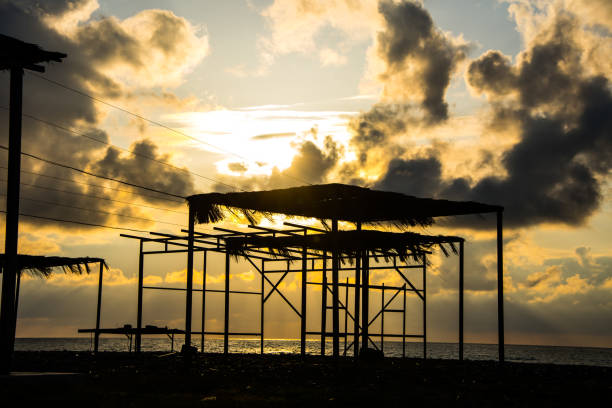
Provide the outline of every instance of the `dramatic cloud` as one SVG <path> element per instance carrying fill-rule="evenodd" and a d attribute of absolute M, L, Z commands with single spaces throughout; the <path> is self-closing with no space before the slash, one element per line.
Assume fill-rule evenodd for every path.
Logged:
<path fill-rule="evenodd" d="M 45 77 L 104 98 L 131 98 L 134 94 L 149 93 L 157 84 L 174 85 L 180 83 L 184 74 L 208 53 L 207 37 L 198 34 L 198 30 L 186 20 L 164 10 L 145 10 L 125 20 L 105 16 L 91 21 L 91 13 L 99 7 L 96 1 L 8 2 L 3 0 L 0 4 L 0 19 L 4 34 L 37 44 L 48 50 L 65 52 L 69 56 L 60 64 L 50 64 Z M 61 163 L 114 176 L 181 195 L 192 190 L 192 182 L 188 173 L 146 160 L 144 156 L 167 161 L 168 156 L 157 154 L 151 141 L 133 146 L 142 154 L 129 157 L 120 156 L 115 148 L 102 149 L 110 140 L 106 132 L 98 128 L 106 113 L 92 100 L 68 91 L 25 73 L 23 112 L 66 129 L 72 129 L 102 142 L 98 143 L 25 116 L 23 126 L 23 151 Z M 101 187 L 118 187 L 100 180 L 87 178 L 76 172 L 24 157 L 22 167 L 26 172 L 22 175 L 23 193 L 22 212 L 49 217 L 95 223 L 103 223 L 112 218 L 111 213 L 119 213 L 127 217 L 119 217 L 116 221 L 143 223 L 132 216 L 143 216 L 133 207 L 111 201 L 122 195 Z M 139 200 L 159 202 L 155 197 L 140 197 L 128 194 L 123 201 L 133 203 Z M 8 106 L 8 85 L 0 88 L 0 99 Z M 8 114 L 1 114 L 0 126 L 8 129 Z M 24 222 L 40 224 L 45 221 L 24 218 Z M 143 168 L 148 170 L 147 180 L 134 176 L 143 174 Z M 3 132 L 2 143 L 6 145 L 7 132 Z M 8 83 L 8 74 L 2 73 L 3 80 Z M 129 193 L 138 190 L 122 186 Z M 69 224 L 63 224 L 64 229 L 77 226 Z M 165 90 L 162 95 L 166 100 L 169 93 Z"/>
<path fill-rule="evenodd" d="M 441 163 L 435 154 L 427 158 L 413 157 L 391 161 L 388 170 L 379 181 L 379 186 L 409 193 L 426 192 L 433 196 L 452 199 L 472 200 L 503 205 L 506 209 L 506 220 L 510 226 L 522 226 L 543 223 L 581 224 L 599 207 L 602 194 L 601 185 L 612 167 L 612 138 L 612 95 L 608 78 L 590 74 L 584 62 L 584 50 L 580 45 L 580 23 L 573 15 L 560 13 L 553 16 L 544 24 L 527 49 L 518 56 L 516 65 L 498 51 L 488 51 L 471 63 L 467 71 L 467 81 L 476 93 L 485 93 L 491 105 L 491 130 L 518 127 L 518 141 L 502 154 L 501 163 L 506 175 L 492 175 L 476 180 L 471 177 L 443 178 L 440 171 Z M 428 184 L 426 188 L 417 187 L 424 179 Z M 428 171 L 427 177 L 417 171 Z"/>
<path fill-rule="evenodd" d="M 379 2 L 379 12 L 383 18 L 383 24 L 377 35 L 370 70 L 376 73 L 378 81 L 382 84 L 383 99 L 368 111 L 356 117 L 349 126 L 353 134 L 352 142 L 362 164 L 366 162 L 369 151 L 374 147 L 384 148 L 397 142 L 392 139 L 411 130 L 415 133 L 420 128 L 432 126 L 445 121 L 449 115 L 445 95 L 453 75 L 457 70 L 460 62 L 465 59 L 469 47 L 466 43 L 443 32 L 435 26 L 431 16 L 419 3 L 411 1 L 393 2 L 385 0 Z"/>
<path fill-rule="evenodd" d="M 105 157 L 91 166 L 97 174 L 122 180 L 128 180 L 132 183 L 181 196 L 186 196 L 193 193 L 193 183 L 187 170 L 163 165 L 159 162 L 169 162 L 170 155 L 157 155 L 157 148 L 151 141 L 143 140 L 134 144 L 131 150 L 132 154 L 122 157 L 117 149 L 111 147 L 107 149 Z M 146 198 L 149 202 L 156 200 L 147 194 Z M 160 200 L 167 197 L 160 195 Z"/>
<path fill-rule="evenodd" d="M 410 191 L 410 194 L 421 197 L 429 197 L 437 193 L 439 187 L 442 167 L 440 161 L 435 157 L 426 157 L 409 160 L 403 160 L 398 158 L 390 160 L 386 173 L 384 173 L 374 186 L 375 189 L 390 191 Z"/>
<path fill-rule="evenodd" d="M 466 57 L 467 45 L 447 35 L 435 26 L 431 16 L 420 4 L 410 1 L 393 2 L 389 0 L 382 0 L 379 4 L 379 11 L 384 18 L 385 24 L 383 30 L 378 33 L 377 42 L 378 55 L 384 62 L 386 67 L 381 76 L 384 86 L 384 95 L 397 100 L 410 100 L 415 91 L 418 95 L 418 102 L 424 113 L 424 119 L 433 124 L 448 118 L 448 105 L 445 100 L 445 94 L 450 82 L 451 76 L 460 61 Z"/>

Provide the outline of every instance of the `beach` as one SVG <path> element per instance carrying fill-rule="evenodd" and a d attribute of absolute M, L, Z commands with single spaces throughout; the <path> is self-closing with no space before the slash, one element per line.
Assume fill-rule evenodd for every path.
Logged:
<path fill-rule="evenodd" d="M 379 404 L 408 405 L 423 403 L 429 406 L 473 406 L 548 407 L 570 405 L 607 406 L 612 398 L 612 369 L 607 367 L 514 363 L 499 364 L 491 361 L 468 361 L 389 358 L 357 362 L 351 357 L 334 358 L 317 356 L 233 354 L 196 354 L 190 362 L 178 353 L 144 353 L 140 355 L 118 352 L 91 353 L 66 351 L 50 352 L 15 352 L 14 371 L 27 372 L 70 372 L 82 375 L 49 377 L 41 376 L 3 377 L 0 383 L 4 403 L 13 402 L 25 406 L 45 404 L 97 407 L 204 406 L 234 407 L 249 406 L 359 406 Z"/>

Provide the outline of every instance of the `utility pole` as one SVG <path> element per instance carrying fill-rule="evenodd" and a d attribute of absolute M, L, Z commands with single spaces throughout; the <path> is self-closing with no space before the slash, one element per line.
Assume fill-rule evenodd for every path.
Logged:
<path fill-rule="evenodd" d="M 24 69 L 40 72 L 44 72 L 44 67 L 38 64 L 51 61 L 60 62 L 67 54 L 55 52 L 43 51 L 39 46 L 21 41 L 8 36 L 0 35 L 0 70 L 10 70 L 10 98 L 8 172 L 5 232 L 5 263 L 2 280 L 2 294 L 0 316 L 0 374 L 8 374 L 11 369 L 15 336 L 16 318 L 15 302 L 16 292 L 16 276 L 19 271 L 18 258 L 18 234 L 20 177 L 23 77 Z"/>

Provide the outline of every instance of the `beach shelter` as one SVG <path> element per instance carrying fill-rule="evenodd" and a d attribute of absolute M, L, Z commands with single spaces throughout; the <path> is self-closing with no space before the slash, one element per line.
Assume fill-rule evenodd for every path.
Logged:
<path fill-rule="evenodd" d="M 366 241 L 375 246 L 387 239 L 396 244 L 404 240 L 404 248 L 408 248 L 411 241 L 413 246 L 433 243 L 434 239 L 407 235 L 391 239 L 388 235 L 364 235 L 373 233 L 363 231 L 361 236 L 340 235 L 338 225 L 340 221 L 354 223 L 359 231 L 363 226 L 391 226 L 405 230 L 410 227 L 432 225 L 436 218 L 472 214 L 495 213 L 497 222 L 498 333 L 499 360 L 504 361 L 503 292 L 503 207 L 474 202 L 421 198 L 394 192 L 378 191 L 356 186 L 341 184 L 324 184 L 254 192 L 211 193 L 194 195 L 187 198 L 189 206 L 188 231 L 186 326 L 185 344 L 190 345 L 191 319 L 191 289 L 193 282 L 193 257 L 195 223 L 211 223 L 221 221 L 228 214 L 242 215 L 254 224 L 259 217 L 270 217 L 276 213 L 294 217 L 317 218 L 332 232 L 328 237 L 306 238 L 314 241 L 300 243 L 305 246 L 314 245 L 316 239 L 325 241 L 322 245 L 332 253 L 333 354 L 339 356 L 338 271 L 340 253 L 350 247 L 347 243 L 355 243 L 355 250 Z M 235 241 L 235 248 L 238 252 L 250 243 Z M 282 251 L 282 241 L 277 244 L 267 243 Z M 301 245 L 295 242 L 290 245 Z M 346 243 L 339 244 L 344 239 Z"/>

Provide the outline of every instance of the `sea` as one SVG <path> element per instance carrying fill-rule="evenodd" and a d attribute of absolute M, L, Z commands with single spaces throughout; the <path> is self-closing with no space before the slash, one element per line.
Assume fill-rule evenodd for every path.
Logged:
<path fill-rule="evenodd" d="M 572 365 L 586 365 L 612 367 L 612 348 L 518 345 L 506 345 L 505 352 L 507 361 L 515 362 Z M 77 338 L 16 338 L 15 350 L 22 351 L 76 351 L 89 352 L 93 350 L 92 338 L 81 337 Z M 423 343 L 407 342 L 404 349 L 401 342 L 384 342 L 383 350 L 384 356 L 395 357 L 423 358 Z M 498 360 L 498 345 L 467 343 L 464 346 L 464 358 L 470 360 Z M 184 340 L 177 335 L 173 343 L 171 339 L 146 337 L 142 339 L 142 351 L 168 352 L 179 349 Z M 300 340 L 266 339 L 264 343 L 264 352 L 271 354 L 296 354 L 300 352 Z M 458 359 L 458 343 L 445 343 L 427 342 L 427 358 L 444 359 Z M 260 341 L 251 339 L 229 339 L 229 353 L 260 353 Z M 131 351 L 131 345 L 128 338 L 114 337 L 100 337 L 100 351 Z M 204 352 L 223 353 L 223 339 L 207 339 L 204 345 Z M 319 355 L 321 348 L 320 340 L 307 340 L 306 353 Z M 327 354 L 331 353 L 332 345 L 330 341 L 325 346 Z M 200 349 L 200 340 L 198 336 L 193 342 Z M 348 349 L 347 355 L 352 355 L 352 349 Z M 341 350 L 345 349 L 341 341 Z M 381 347 L 380 342 L 376 346 Z"/>

